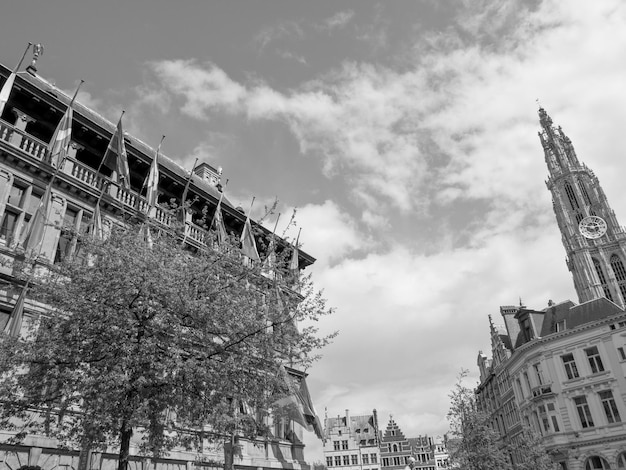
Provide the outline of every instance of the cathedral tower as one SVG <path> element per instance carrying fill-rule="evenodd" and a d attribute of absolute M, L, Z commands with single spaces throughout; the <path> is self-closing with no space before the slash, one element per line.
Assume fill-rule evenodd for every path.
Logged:
<path fill-rule="evenodd" d="M 552 195 L 553 206 L 567 256 L 566 263 L 572 275 L 580 303 L 600 297 L 606 297 L 622 307 L 626 305 L 626 232 L 619 224 L 595 175 L 586 165 L 579 162 L 570 139 L 565 135 L 560 127 L 556 128 L 552 125 L 552 121 L 544 109 L 540 107 L 539 116 L 542 129 L 539 134 L 544 151 L 549 174 L 546 184 Z"/>

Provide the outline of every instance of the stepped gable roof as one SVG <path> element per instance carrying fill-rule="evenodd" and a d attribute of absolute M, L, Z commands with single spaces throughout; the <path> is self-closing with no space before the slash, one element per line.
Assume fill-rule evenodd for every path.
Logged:
<path fill-rule="evenodd" d="M 383 434 L 382 439 L 385 441 L 405 441 L 406 438 L 401 430 L 394 420 L 391 417 Z M 395 431 L 395 434 L 392 435 L 392 431 Z"/>

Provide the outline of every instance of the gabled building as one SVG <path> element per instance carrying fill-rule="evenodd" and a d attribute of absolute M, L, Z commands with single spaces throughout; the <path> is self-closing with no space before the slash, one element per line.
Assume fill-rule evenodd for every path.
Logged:
<path fill-rule="evenodd" d="M 363 415 L 351 416 L 349 410 L 346 410 L 345 416 L 338 416 L 333 418 L 325 417 L 324 432 L 325 439 L 323 449 L 327 468 L 340 467 L 344 470 L 380 470 L 380 453 L 378 443 L 378 425 L 376 409 L 369 415 Z"/>
<path fill-rule="evenodd" d="M 39 75 L 32 66 L 29 72 L 18 72 L 6 102 L 0 100 L 0 187 L 0 327 L 3 331 L 22 288 L 15 278 L 15 265 L 25 255 L 21 237 L 50 186 L 50 202 L 44 215 L 46 222 L 36 260 L 37 266 L 47 268 L 80 251 L 80 238 L 93 223 L 97 200 L 104 225 L 123 224 L 127 218 L 146 214 L 154 224 L 166 226 L 172 222 L 163 206 L 173 200 L 179 202 L 187 189 L 187 200 L 194 201 L 186 214 L 183 242 L 196 249 L 209 249 L 207 232 L 202 223 L 204 206 L 212 214 L 220 200 L 227 231 L 239 234 L 247 217 L 221 194 L 220 171 L 204 161 L 190 172 L 163 154 L 159 160 L 160 177 L 156 205 L 153 211 L 146 211 L 148 201 L 142 188 L 156 151 L 134 136 L 124 135 L 129 171 L 129 187 L 120 184 L 115 164 L 104 158 L 109 143 L 116 130 L 116 125 L 77 101 L 73 105 L 73 117 L 69 123 L 71 141 L 68 154 L 62 166 L 56 167 L 50 159 L 49 144 L 71 101 L 70 97 Z M 235 464 L 238 469 L 309 469 L 304 457 L 303 427 L 291 420 L 281 418 L 272 423 L 273 435 L 262 442 L 240 441 Z M 26 465 L 47 470 L 63 468 L 69 470 L 78 468 L 79 453 L 77 449 L 60 448 L 55 440 L 44 436 L 28 436 L 22 445 L 11 445 L 5 442 L 12 434 L 0 431 L 0 470 L 13 470 Z M 142 457 L 136 441 L 131 446 L 131 467 L 135 470 L 184 470 L 220 467 L 224 450 L 207 445 L 200 453 L 178 448 L 167 457 L 153 460 Z M 116 467 L 117 452 L 94 453 L 89 464 L 89 470 L 104 470 Z M 42 307 L 26 297 L 22 329 L 26 329 L 40 313 Z M 308 253 L 298 251 L 297 268 L 303 269 L 315 261 Z M 267 245 L 263 239 L 270 232 L 255 223 L 258 233 L 257 244 L 262 253 Z M 9 69 L 0 64 L 0 88 L 11 75 Z M 306 374 L 296 371 L 289 372 L 302 382 Z M 291 249 L 284 240 L 278 240 L 279 249 Z"/>
<path fill-rule="evenodd" d="M 490 317 L 491 359 L 481 352 L 478 357 L 481 383 L 476 390 L 477 404 L 491 416 L 492 425 L 500 434 L 503 444 L 519 440 L 523 425 L 533 428 L 552 457 L 564 470 L 590 470 L 616 468 L 626 468 L 626 402 L 626 313 L 624 309 L 626 295 L 626 232 L 618 223 L 596 176 L 586 165 L 580 163 L 570 140 L 560 128 L 556 129 L 544 109 L 539 109 L 539 116 L 542 129 L 539 135 L 550 175 L 547 184 L 553 199 L 553 206 L 567 256 L 567 265 L 572 274 L 579 301 L 549 302 L 545 308 L 534 310 L 521 305 L 500 307 L 503 324 L 496 327 Z M 521 456 L 510 455 L 514 465 Z"/>

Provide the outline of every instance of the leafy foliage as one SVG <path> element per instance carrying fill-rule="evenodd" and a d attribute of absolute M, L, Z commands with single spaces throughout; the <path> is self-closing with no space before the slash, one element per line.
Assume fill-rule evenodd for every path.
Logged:
<path fill-rule="evenodd" d="M 531 429 L 526 427 L 511 440 L 503 440 L 498 433 L 492 426 L 490 416 L 478 409 L 474 392 L 471 388 L 463 385 L 469 371 L 463 369 L 458 377 L 455 387 L 450 394 L 451 404 L 448 414 L 451 430 L 450 458 L 453 463 L 464 470 L 558 470 L 558 464 L 554 463 L 545 450 L 538 435 Z"/>
<path fill-rule="evenodd" d="M 489 417 L 478 410 L 473 390 L 464 385 L 463 382 L 467 375 L 467 371 L 463 370 L 459 375 L 455 388 L 450 393 L 451 404 L 447 419 L 450 421 L 453 444 L 450 450 L 450 460 L 464 470 L 508 470 L 512 469 L 506 450 L 499 445 L 499 437 L 496 431 L 490 426 Z"/>
<path fill-rule="evenodd" d="M 281 267 L 289 263 L 277 257 L 275 271 L 283 274 L 278 280 L 262 275 L 262 266 L 243 264 L 235 239 L 216 249 L 188 251 L 172 233 L 160 233 L 147 243 L 143 226 L 115 227 L 106 240 L 84 240 L 80 256 L 65 261 L 33 283 L 32 296 L 49 307 L 25 341 L 0 334 L 0 425 L 19 431 L 17 438 L 31 432 L 43 432 L 68 445 L 102 449 L 109 445 L 119 445 L 121 461 L 127 457 L 129 440 L 134 431 L 141 435 L 142 451 L 158 457 L 176 445 L 197 446 L 202 438 L 219 440 L 235 434 L 253 438 L 268 434 L 265 418 L 276 400 L 290 392 L 284 365 L 304 370 L 316 359 L 315 352 L 329 342 L 332 336 L 319 337 L 314 323 L 320 316 L 330 313 L 320 293 L 315 293 L 308 277 L 299 281 L 299 293 L 287 287 Z M 44 411 L 34 416 L 32 409 Z"/>

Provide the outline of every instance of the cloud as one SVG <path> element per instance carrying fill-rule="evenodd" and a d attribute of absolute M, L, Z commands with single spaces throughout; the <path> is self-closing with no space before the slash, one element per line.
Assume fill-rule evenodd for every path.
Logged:
<path fill-rule="evenodd" d="M 203 121 L 224 115 L 242 118 L 248 123 L 269 122 L 285 125 L 296 139 L 302 154 L 320 160 L 325 177 L 337 183 L 325 200 L 303 206 L 298 212 L 305 250 L 319 259 L 310 270 L 337 313 L 320 324 L 324 331 L 341 330 L 309 379 L 318 408 L 329 405 L 336 411 L 350 408 L 355 413 L 366 413 L 376 406 L 382 414 L 401 412 L 410 417 L 403 426 L 406 435 L 444 431 L 447 395 L 461 366 L 473 372 L 478 349 L 489 351 L 487 314 L 499 318 L 498 306 L 523 300 L 527 305 L 541 309 L 549 301 L 575 297 L 544 179 L 547 173 L 537 134 L 536 97 L 572 139 L 580 159 L 595 170 L 618 217 L 626 217 L 626 201 L 621 198 L 623 165 L 618 143 L 626 117 L 626 94 L 623 90 L 626 46 L 626 8 L 620 1 L 565 3 L 547 0 L 528 8 L 484 3 L 459 10 L 454 24 L 431 33 L 415 33 L 411 55 L 390 64 L 347 62 L 289 90 L 261 82 L 238 83 L 216 64 L 177 60 L 152 63 L 151 79 L 186 116 Z"/>
<path fill-rule="evenodd" d="M 341 29 L 345 27 L 353 18 L 356 13 L 352 10 L 348 10 L 344 11 L 341 11 L 326 19 L 319 25 L 316 27 L 319 29 L 325 30 L 329 32 L 336 29 Z"/>
<path fill-rule="evenodd" d="M 286 38 L 291 40 L 296 39 L 300 39 L 305 35 L 300 23 L 291 21 L 292 22 L 284 22 L 278 25 L 262 29 L 254 38 L 254 43 L 258 45 L 260 51 L 264 50 L 269 44 Z"/>

